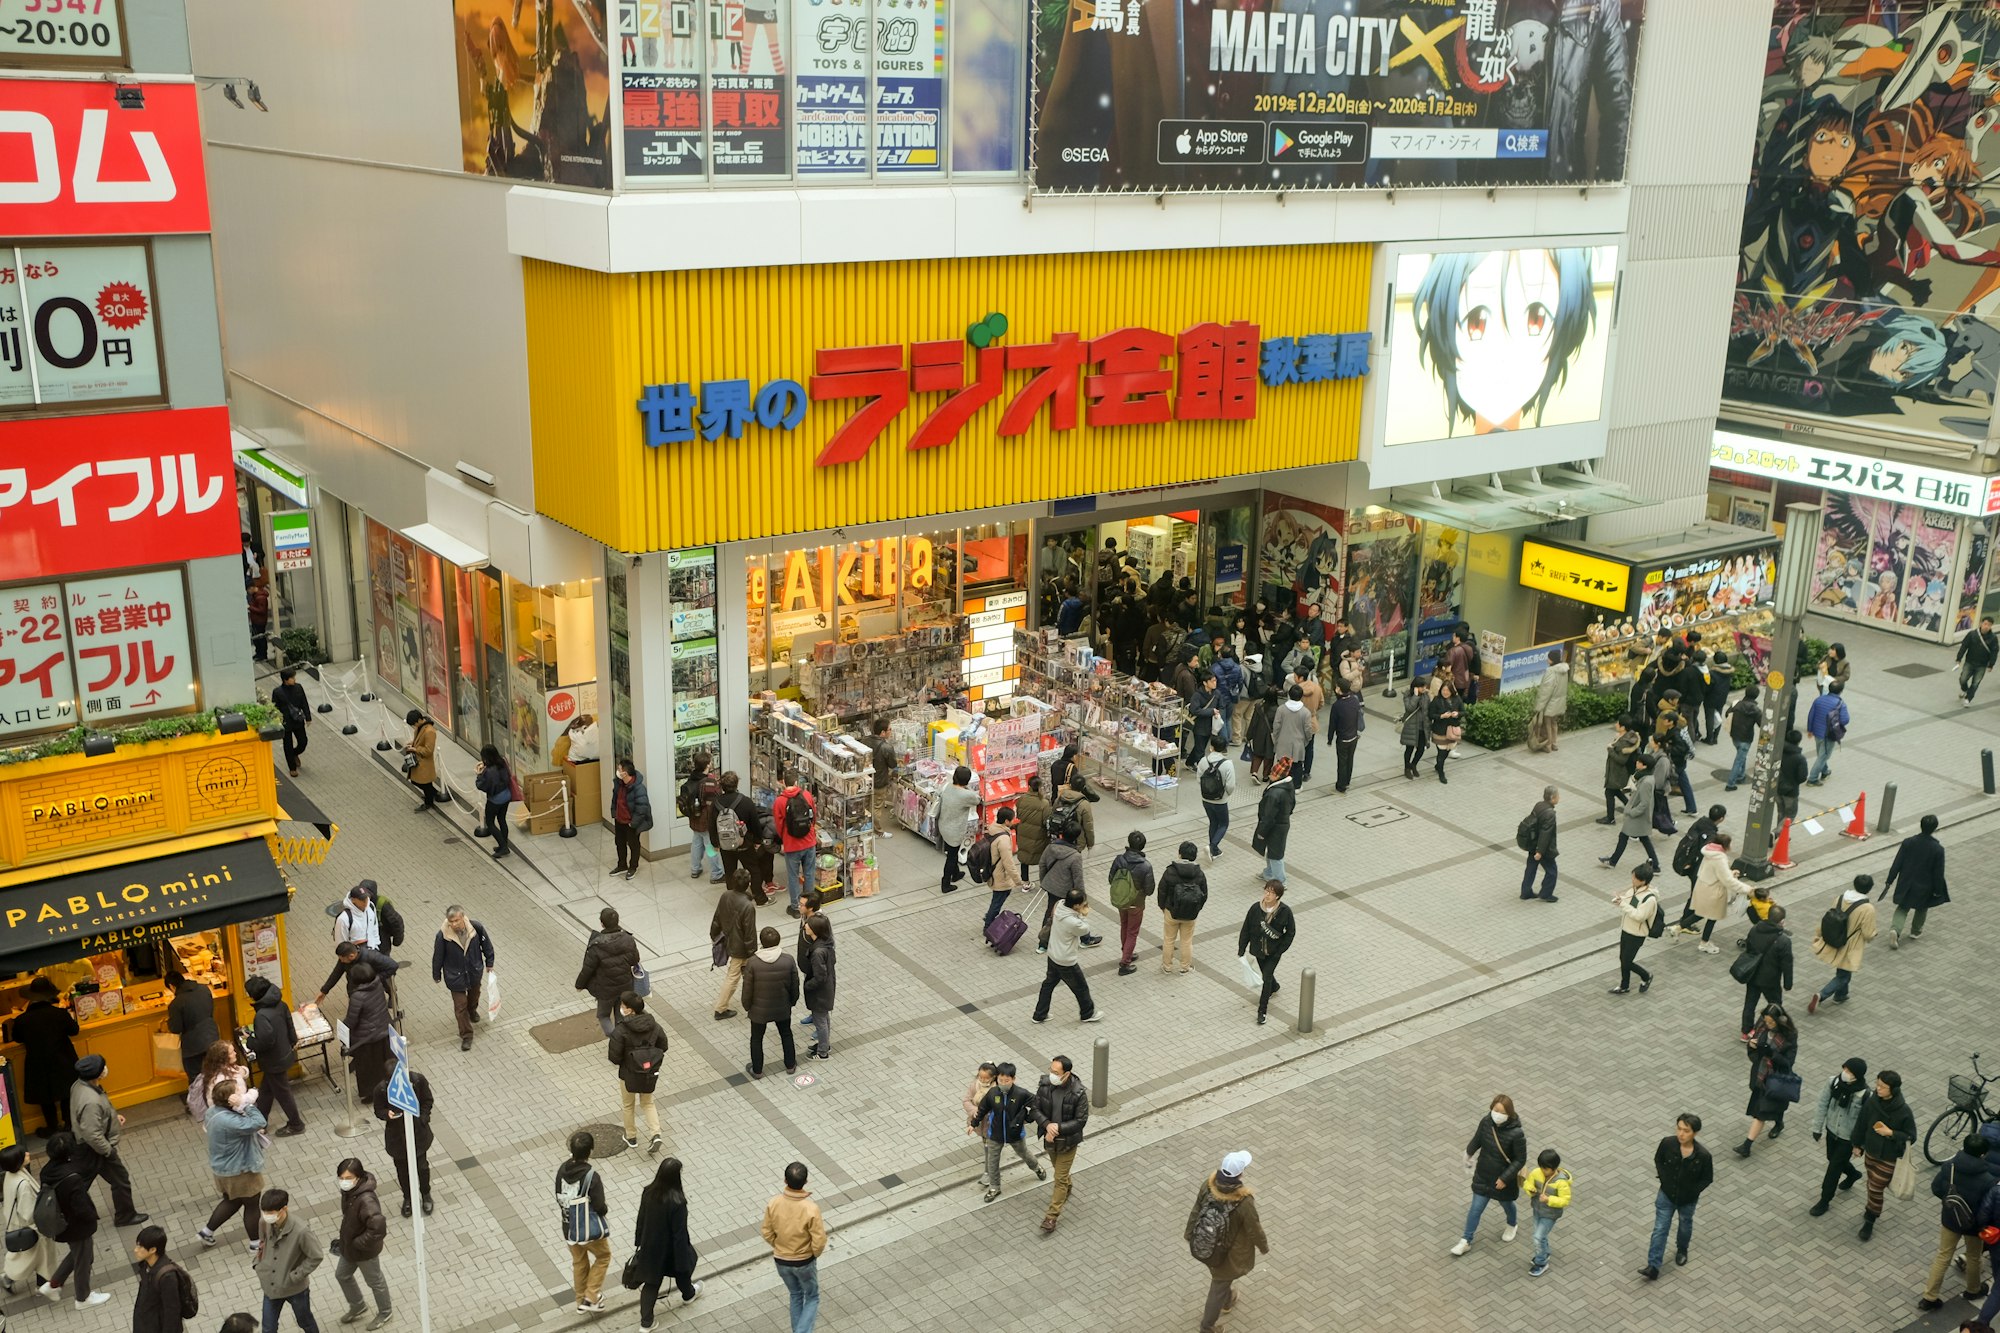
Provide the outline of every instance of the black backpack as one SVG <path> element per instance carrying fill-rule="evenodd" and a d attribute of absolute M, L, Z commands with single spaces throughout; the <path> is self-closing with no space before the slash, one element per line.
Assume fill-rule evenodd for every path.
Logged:
<path fill-rule="evenodd" d="M 1201 800 L 1213 802 L 1219 802 L 1225 799 L 1226 790 L 1220 763 L 1209 763 L 1201 768 L 1198 781 Z"/>
<path fill-rule="evenodd" d="M 682 784 L 676 796 L 676 811 L 684 818 L 693 816 L 698 808 L 701 783 L 701 775 L 690 775 Z"/>
<path fill-rule="evenodd" d="M 648 1091 L 656 1083 L 666 1051 L 666 1041 L 663 1030 L 658 1037 L 648 1039 L 644 1044 L 628 1043 L 621 1062 L 621 1072 L 633 1083 L 647 1085 L 637 1090 Z"/>
<path fill-rule="evenodd" d="M 43 1236 L 53 1240 L 68 1228 L 68 1221 L 62 1210 L 54 1188 L 45 1184 L 40 1188 L 32 1213 L 32 1220 L 35 1230 Z"/>
<path fill-rule="evenodd" d="M 198 1295 L 195 1282 L 191 1275 L 177 1265 L 171 1265 L 172 1272 L 177 1276 L 180 1314 L 183 1321 L 191 1320 L 197 1317 L 199 1313 Z"/>
<path fill-rule="evenodd" d="M 1517 847 L 1525 851 L 1534 851 L 1536 847 L 1536 831 L 1537 815 L 1532 812 L 1521 820 L 1517 827 L 1516 840 Z"/>
<path fill-rule="evenodd" d="M 1830 949 L 1836 950 L 1843 949 L 1849 938 L 1849 916 L 1852 909 L 1844 907 L 1838 900 L 1833 906 L 1829 907 L 1823 915 L 1820 925 L 1820 939 Z"/>
<path fill-rule="evenodd" d="M 991 881 L 994 869 L 994 855 L 991 837 L 983 834 L 972 843 L 966 858 L 966 866 L 971 879 L 976 883 L 985 884 Z"/>
<path fill-rule="evenodd" d="M 1699 829 L 1691 829 L 1682 838 L 1675 851 L 1672 860 L 1672 868 L 1677 875 L 1688 876 L 1696 874 L 1700 864 L 1701 852 L 1705 843 L 1698 841 Z"/>
<path fill-rule="evenodd" d="M 1648 936 L 1652 939 L 1659 939 L 1665 934 L 1665 915 L 1663 906 L 1655 895 L 1653 913 L 1648 926 Z"/>
<path fill-rule="evenodd" d="M 1050 837 L 1074 845 L 1081 836 L 1082 824 L 1076 802 L 1057 801 L 1045 823 L 1046 831 Z"/>
<path fill-rule="evenodd" d="M 805 838 L 811 833 L 813 824 L 813 812 L 806 799 L 803 788 L 786 795 L 783 816 L 784 834 L 793 839 Z"/>
<path fill-rule="evenodd" d="M 1954 1164 L 1949 1167 L 1946 1189 L 1943 1196 L 1941 1219 L 1944 1226 L 1958 1235 L 1971 1235 L 1977 1231 L 1975 1202 L 1967 1200 L 1956 1188 Z"/>
<path fill-rule="evenodd" d="M 385 948 L 399 947 L 405 942 L 405 922 L 401 915 L 386 896 L 377 896 L 379 934 Z"/>

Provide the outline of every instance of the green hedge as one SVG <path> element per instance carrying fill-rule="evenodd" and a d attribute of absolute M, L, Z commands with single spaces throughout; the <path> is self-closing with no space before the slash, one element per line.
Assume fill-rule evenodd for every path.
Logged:
<path fill-rule="evenodd" d="M 194 734 L 216 734 L 216 713 L 239 712 L 245 716 L 248 729 L 253 732 L 283 726 L 278 710 L 268 703 L 254 702 L 200 712 L 155 718 L 115 727 L 76 727 L 43 737 L 26 744 L 0 750 L 0 767 L 50 757 L 82 753 L 84 741 L 94 735 L 111 737 L 118 745 L 134 745 L 173 739 Z"/>
<path fill-rule="evenodd" d="M 1497 750 L 1526 740 L 1536 691 L 1530 689 L 1511 692 L 1477 702 L 1466 710 L 1464 727 L 1467 740 L 1482 747 Z M 1563 725 L 1565 730 L 1580 730 L 1604 724 L 1623 714 L 1626 707 L 1626 691 L 1601 691 L 1574 681 L 1569 687 L 1568 712 Z"/>

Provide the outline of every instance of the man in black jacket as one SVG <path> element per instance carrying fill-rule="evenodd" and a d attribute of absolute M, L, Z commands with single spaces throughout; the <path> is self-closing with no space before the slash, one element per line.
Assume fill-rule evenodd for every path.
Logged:
<path fill-rule="evenodd" d="M 1742 943 L 1746 955 L 1758 960 L 1745 983 L 1745 996 L 1739 1029 L 1747 1042 L 1754 1033 L 1753 1026 L 1760 1004 L 1781 1004 L 1781 993 L 1792 989 L 1794 956 L 1792 940 L 1784 925 L 1786 911 L 1782 905 L 1772 905 L 1766 918 L 1753 925 Z"/>
<path fill-rule="evenodd" d="M 1801 746 L 1802 734 L 1794 727 L 1786 732 L 1776 787 L 1778 813 L 1781 819 L 1793 819 L 1797 818 L 1800 790 L 1810 770 Z"/>
<path fill-rule="evenodd" d="M 167 978 L 174 994 L 168 1008 L 167 1031 L 180 1037 L 181 1062 L 191 1084 L 199 1076 L 207 1051 L 220 1038 L 215 1016 L 215 997 L 206 984 L 175 972 Z"/>
<path fill-rule="evenodd" d="M 1910 927 L 1908 937 L 1912 941 L 1921 936 L 1929 910 L 1950 901 L 1944 873 L 1946 851 L 1934 835 L 1939 822 L 1935 814 L 1927 814 L 1920 819 L 1920 831 L 1900 844 L 1885 879 L 1884 887 L 1877 900 L 1894 890 L 1895 909 L 1892 920 L 1891 949 L 1900 949 L 1906 924 Z"/>
<path fill-rule="evenodd" d="M 1329 738 L 1334 744 L 1336 755 L 1336 792 L 1344 794 L 1350 785 L 1361 728 L 1365 725 L 1362 698 L 1343 680 L 1336 679 L 1334 686 L 1335 698 L 1329 712 Z"/>
<path fill-rule="evenodd" d="M 1713 1181 L 1713 1162 L 1708 1150 L 1696 1141 L 1702 1119 L 1689 1111 L 1677 1117 L 1675 1134 L 1659 1141 L 1654 1160 L 1659 1187 L 1655 1203 L 1655 1218 L 1646 1265 L 1639 1273 L 1649 1281 L 1659 1278 L 1669 1228 L 1678 1214 L 1675 1257 L 1676 1266 L 1686 1264 L 1692 1232 L 1692 1221 L 1698 1197 Z"/>
<path fill-rule="evenodd" d="M 1956 656 L 1959 666 L 1959 696 L 1964 706 L 1970 707 L 1983 676 L 2000 660 L 2000 637 L 1996 637 L 1993 618 L 1986 616 L 1981 618 L 1978 629 L 1961 640 Z"/>
<path fill-rule="evenodd" d="M 1528 837 L 1533 846 L 1525 849 L 1526 859 L 1520 893 L 1521 900 L 1531 900 L 1537 896 L 1533 889 L 1533 881 L 1538 871 L 1543 875 L 1540 899 L 1549 902 L 1559 901 L 1554 892 L 1557 874 L 1558 838 L 1558 820 L 1556 809 L 1560 793 L 1555 784 L 1544 787 L 1543 797 L 1530 811 Z"/>
<path fill-rule="evenodd" d="M 1941 1308 L 1940 1287 L 1955 1251 L 1963 1247 L 1965 1294 L 1970 1299 L 1987 1294 L 1980 1275 L 1983 1252 L 1976 1216 L 1981 1202 L 1996 1180 L 1986 1154 L 1987 1142 L 1980 1134 L 1969 1136 L 1951 1161 L 1938 1169 L 1930 1190 L 1941 1202 L 1939 1245 L 1917 1308 L 1928 1312 Z"/>
<path fill-rule="evenodd" d="M 1054 1169 L 1054 1184 L 1047 1211 L 1040 1225 L 1042 1232 L 1053 1232 L 1071 1190 L 1070 1178 L 1072 1164 L 1084 1134 L 1089 1112 L 1087 1092 L 1081 1080 L 1073 1075 L 1073 1062 L 1066 1055 L 1057 1055 L 1050 1060 L 1049 1072 L 1040 1079 L 1034 1102 L 1034 1116 L 1041 1127 L 1048 1158 Z"/>
<path fill-rule="evenodd" d="M 730 1005 L 750 958 L 756 949 L 757 931 L 755 906 L 750 898 L 751 872 L 739 865 L 729 872 L 726 889 L 719 899 L 712 915 L 709 936 L 712 942 L 722 941 L 727 959 L 727 971 L 713 1008 L 714 1019 L 721 1020 L 734 1016 L 736 1012 Z"/>
<path fill-rule="evenodd" d="M 1730 737 L 1735 749 L 1735 755 L 1728 778 L 1725 791 L 1735 791 L 1747 773 L 1750 752 L 1757 739 L 1762 713 L 1760 686 L 1753 680 L 1742 696 L 1727 712 Z"/>
<path fill-rule="evenodd" d="M 291 1014 L 279 988 L 262 976 L 253 976 L 245 982 L 245 993 L 253 1003 L 253 1020 L 250 1046 L 261 1074 L 257 1096 L 257 1107 L 268 1123 L 272 1121 L 275 1109 L 282 1106 L 288 1117 L 287 1128 L 276 1131 L 278 1136 L 291 1136 L 303 1132 L 304 1127 L 289 1081 L 289 1072 L 295 1060 L 296 1033 Z"/>
<path fill-rule="evenodd" d="M 179 1266 L 167 1258 L 167 1236 L 164 1228 L 150 1224 L 136 1235 L 132 1251 L 139 1274 L 132 1318 L 132 1333 L 183 1333 L 184 1325 L 181 1313 L 183 1282 L 192 1287 L 192 1281 Z"/>
<path fill-rule="evenodd" d="M 453 904 L 447 907 L 443 924 L 435 936 L 432 963 L 434 984 L 442 982 L 452 997 L 462 1051 L 470 1051 L 472 1044 L 472 1025 L 480 1021 L 480 992 L 486 976 L 494 970 L 496 951 L 482 923 L 468 917 L 462 905 Z"/>
<path fill-rule="evenodd" d="M 1721 719 L 1729 703 L 1729 692 L 1733 686 L 1734 668 L 1726 653 L 1718 651 L 1714 654 L 1709 667 L 1709 680 L 1703 707 L 1706 728 L 1705 743 L 1713 746 L 1719 742 L 1721 731 Z"/>
<path fill-rule="evenodd" d="M 792 1030 L 792 1012 L 800 997 L 800 978 L 796 960 L 782 950 L 782 938 L 775 927 L 764 927 L 757 938 L 760 946 L 743 967 L 743 997 L 745 1010 L 751 1024 L 751 1062 L 744 1067 L 754 1080 L 763 1078 L 764 1057 L 763 1042 L 766 1028 L 775 1024 L 780 1038 L 786 1074 L 796 1073 L 795 1039 Z"/>
<path fill-rule="evenodd" d="M 296 669 L 287 667 L 280 671 L 281 683 L 271 692 L 271 704 L 279 710 L 284 730 L 283 751 L 289 774 L 295 777 L 300 773 L 300 757 L 309 744 L 307 730 L 312 714 L 311 705 L 302 687 L 296 682 Z"/>
<path fill-rule="evenodd" d="M 589 992 L 596 1002 L 597 1016 L 603 1034 L 608 1038 L 614 1030 L 618 997 L 633 984 L 633 971 L 639 964 L 639 950 L 636 938 L 621 929 L 619 915 L 615 908 L 606 907 L 600 911 L 601 930 L 593 934 L 588 942 L 580 971 L 574 985 L 575 989 Z"/>
<path fill-rule="evenodd" d="M 1040 1180 L 1047 1180 L 1047 1170 L 1037 1159 L 1027 1137 L 1029 1127 L 1037 1123 L 1034 1097 L 1016 1084 L 1016 1068 L 1011 1062 L 996 1065 L 995 1086 L 985 1094 L 975 1108 L 970 1124 L 979 1129 L 983 1144 L 985 1163 L 983 1178 L 986 1188 L 983 1201 L 989 1203 L 1000 1196 L 1000 1167 L 1003 1148 L 1009 1144 Z"/>
<path fill-rule="evenodd" d="M 408 1075 L 421 1110 L 413 1123 L 418 1193 L 424 1214 L 429 1217 L 433 1210 L 428 1152 L 433 1142 L 432 1118 L 434 1097 L 426 1076 L 413 1070 Z M 412 1216 L 410 1168 L 406 1155 L 405 1131 L 402 1112 L 390 1105 L 386 1080 L 377 1086 L 373 1112 L 384 1124 L 384 1148 L 394 1162 L 402 1197 L 401 1214 L 405 1219 Z"/>
<path fill-rule="evenodd" d="M 799 967 L 803 977 L 803 997 L 816 1039 L 805 1053 L 806 1058 L 828 1060 L 831 1054 L 830 1015 L 836 992 L 835 954 L 830 920 L 815 912 L 802 919 L 801 930 L 809 942 L 801 952 Z"/>

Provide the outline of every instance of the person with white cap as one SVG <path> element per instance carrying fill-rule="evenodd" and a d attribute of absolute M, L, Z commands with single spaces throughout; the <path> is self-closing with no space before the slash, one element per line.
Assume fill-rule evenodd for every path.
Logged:
<path fill-rule="evenodd" d="M 1217 1170 L 1200 1185 L 1184 1233 L 1192 1256 L 1209 1268 L 1210 1285 L 1200 1325 L 1201 1333 L 1212 1333 L 1221 1315 L 1233 1309 L 1237 1300 L 1232 1284 L 1253 1270 L 1257 1252 L 1269 1253 L 1268 1242 L 1260 1222 L 1253 1191 L 1242 1180 L 1253 1160 L 1251 1152 L 1239 1150 L 1224 1155 Z"/>

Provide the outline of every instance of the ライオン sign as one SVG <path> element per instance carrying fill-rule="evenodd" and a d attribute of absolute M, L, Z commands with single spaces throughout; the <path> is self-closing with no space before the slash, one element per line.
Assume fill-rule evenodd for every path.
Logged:
<path fill-rule="evenodd" d="M 1599 556 L 1526 539 L 1522 545 L 1519 581 L 1521 586 L 1622 612 L 1627 609 L 1631 596 L 1631 571 L 1629 565 Z"/>

